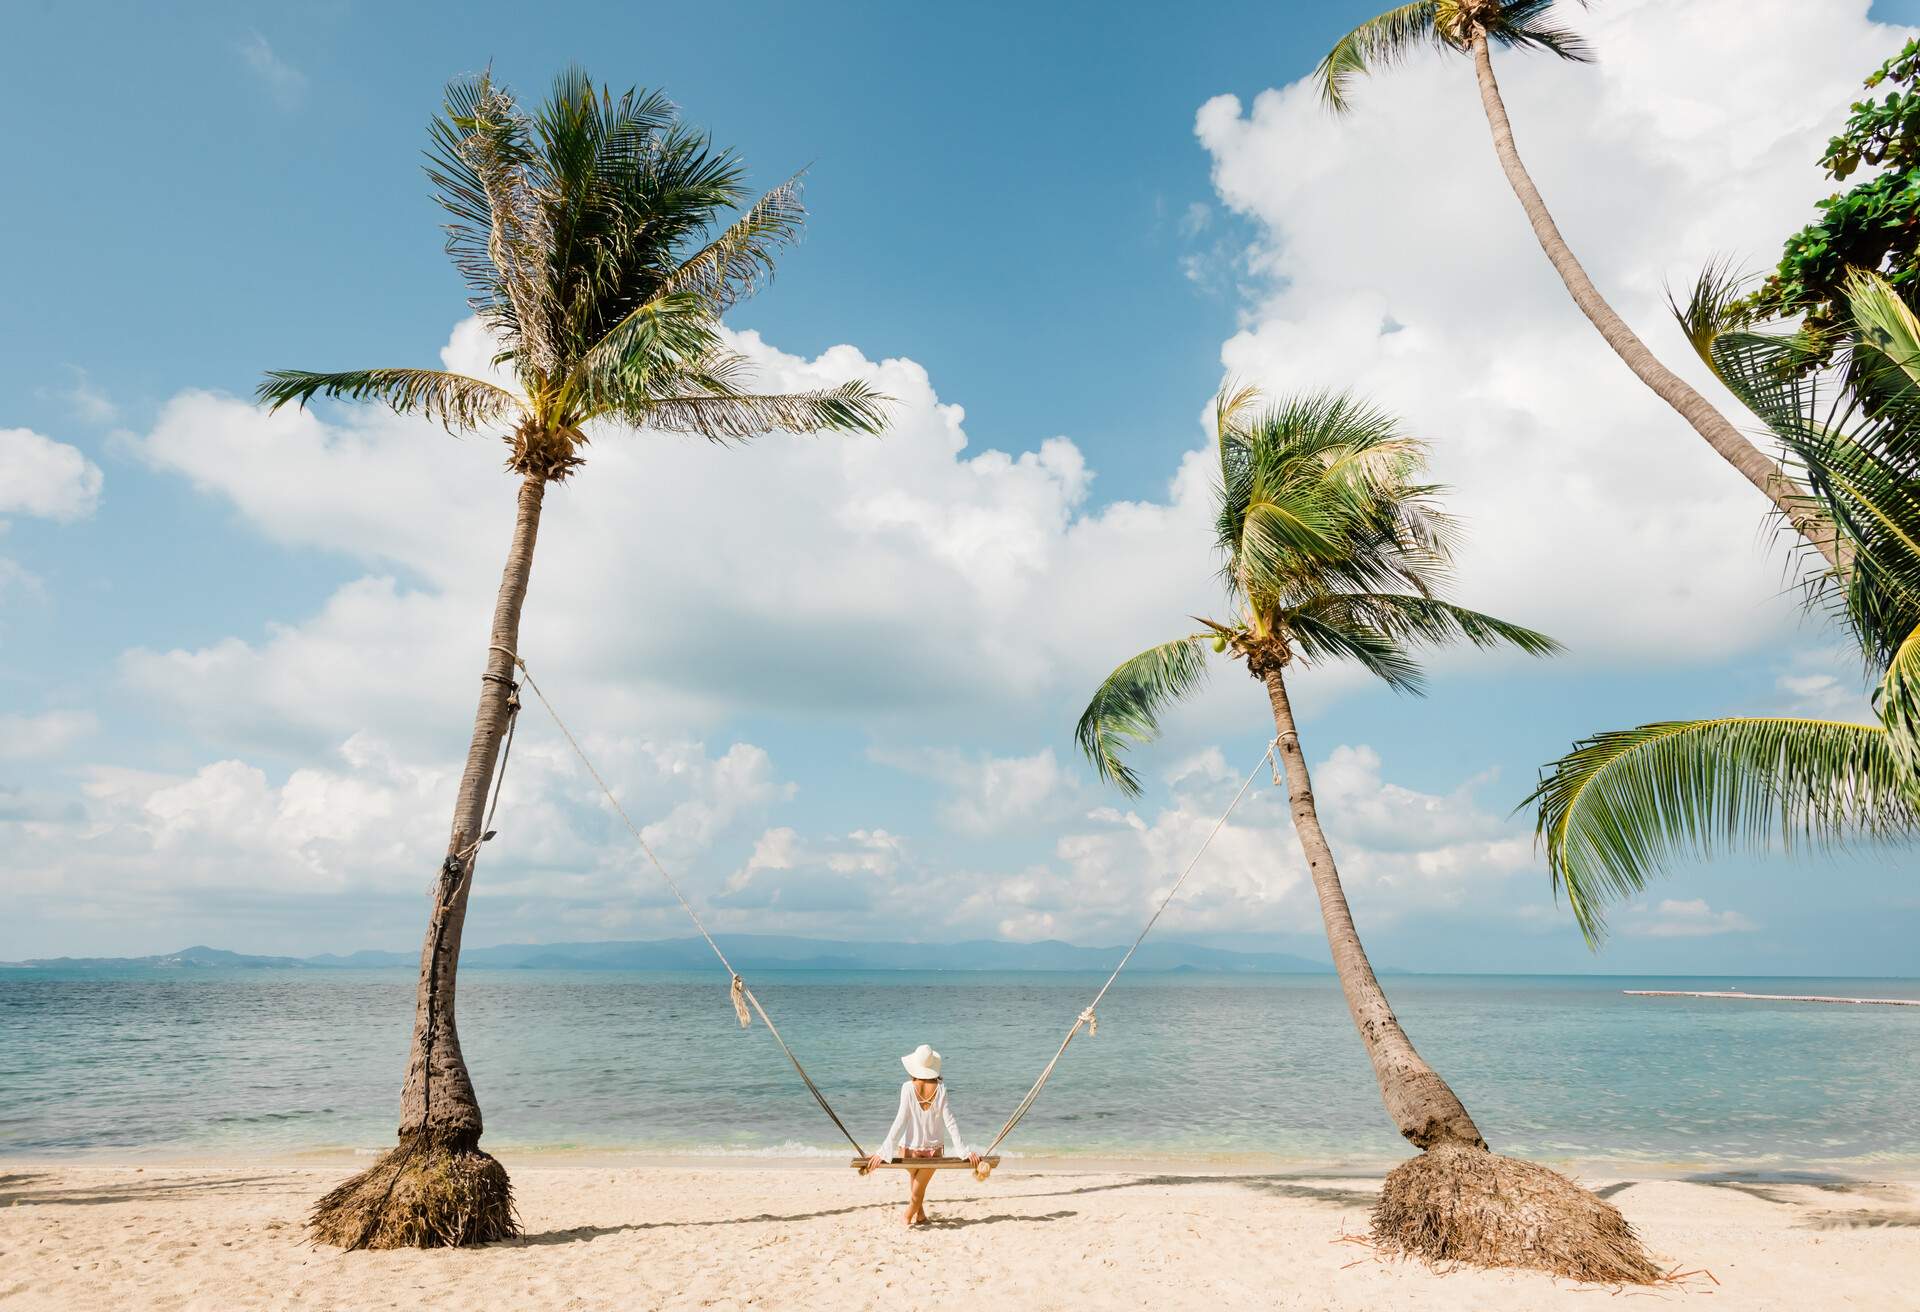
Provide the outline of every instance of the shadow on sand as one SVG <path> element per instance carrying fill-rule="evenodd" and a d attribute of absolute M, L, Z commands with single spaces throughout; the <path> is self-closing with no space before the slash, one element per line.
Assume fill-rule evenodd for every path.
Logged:
<path fill-rule="evenodd" d="M 1230 1184 L 1268 1195 L 1304 1200 L 1336 1208 L 1370 1208 L 1377 1199 L 1376 1191 L 1326 1187 L 1302 1182 L 1307 1177 L 1235 1175 L 1153 1175 L 1059 1190 L 1037 1190 L 999 1193 L 994 1201 L 1005 1204 L 1028 1199 L 1055 1199 L 1131 1189 L 1206 1184 Z M 585 1242 L 615 1234 L 663 1229 L 794 1223 L 873 1211 L 899 1211 L 900 1202 L 892 1199 L 882 1202 L 844 1206 L 794 1214 L 764 1213 L 750 1216 L 634 1223 L 612 1226 L 578 1226 L 529 1234 L 508 1243 L 539 1246 Z M 1057 1210 L 1044 1213 L 996 1213 L 988 1216 L 936 1215 L 929 1223 L 930 1230 L 959 1229 L 977 1225 L 1058 1221 L 1078 1214 L 1070 1210 Z M 935 1206 L 980 1201 L 962 1197 L 938 1200 Z"/>
<path fill-rule="evenodd" d="M 0 1175 L 0 1208 L 16 1204 L 77 1206 L 178 1199 L 261 1188 L 296 1186 L 302 1177 L 268 1174 L 239 1176 L 211 1175 L 182 1178 L 135 1179 L 123 1182 L 103 1182 L 67 1187 L 55 1186 L 53 1175 L 26 1173 Z"/>

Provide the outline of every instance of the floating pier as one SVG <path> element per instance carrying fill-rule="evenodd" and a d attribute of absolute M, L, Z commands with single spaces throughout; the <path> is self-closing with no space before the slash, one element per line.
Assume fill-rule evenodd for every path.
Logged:
<path fill-rule="evenodd" d="M 1808 995 L 1769 995 L 1730 991 L 1622 990 L 1628 996 L 1701 998 L 1710 999 L 1747 1000 L 1878 1006 L 1920 1006 L 1920 999 L 1866 998 Z"/>

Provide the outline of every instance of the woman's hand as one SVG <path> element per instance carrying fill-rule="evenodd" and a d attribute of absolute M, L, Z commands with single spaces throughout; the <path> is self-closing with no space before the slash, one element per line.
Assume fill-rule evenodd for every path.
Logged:
<path fill-rule="evenodd" d="M 968 1159 L 969 1165 L 977 1167 L 981 1160 L 981 1155 L 977 1152 L 969 1154 Z"/>
<path fill-rule="evenodd" d="M 870 1169 L 878 1169 L 885 1165 L 883 1158 L 878 1154 L 873 1154 L 868 1159 L 868 1165 Z"/>

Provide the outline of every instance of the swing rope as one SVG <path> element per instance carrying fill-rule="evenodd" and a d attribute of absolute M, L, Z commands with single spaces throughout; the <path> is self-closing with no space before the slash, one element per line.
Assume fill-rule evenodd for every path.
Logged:
<path fill-rule="evenodd" d="M 731 999 L 743 1028 L 751 1025 L 748 1007 L 761 1019 L 814 1099 L 854 1149 L 864 1174 L 866 1153 L 774 1025 L 768 1013 L 720 948 L 679 886 L 620 803 L 518 654 L 498 644 L 489 648 L 507 655 L 561 732 L 574 753 L 732 979 Z M 1268 742 L 1266 750 L 1226 808 L 1089 1005 L 1081 1011 L 1051 1059 L 984 1152 L 976 1175 L 983 1181 L 990 1172 L 992 1154 L 1033 1106 L 1074 1037 L 1084 1026 L 1092 1037 L 1097 1035 L 1096 1009 L 1176 896 L 1247 793 L 1263 766 L 1273 764 L 1278 782 L 1276 753 L 1278 737 Z M 498 806 L 498 781 L 493 802 Z"/>
<path fill-rule="evenodd" d="M 756 996 L 733 967 L 678 885 L 627 813 L 533 677 L 525 662 L 516 654 L 496 645 L 493 649 L 505 652 L 520 670 L 527 687 L 532 690 L 657 872 L 664 880 L 731 978 L 731 996 L 742 1027 L 750 1026 L 746 1005 L 759 1016 L 815 1100 L 861 1158 L 867 1155 L 782 1036 Z"/>
<path fill-rule="evenodd" d="M 1263 766 L 1273 761 L 1279 739 L 1269 741 L 1263 756 L 1246 778 L 1232 800 L 1194 854 L 1091 1003 L 1081 1012 L 1065 1035 L 1057 1051 L 982 1155 L 989 1156 L 1004 1141 L 1035 1102 L 1067 1048 L 1084 1025 L 1092 1038 L 1097 1035 L 1096 1009 L 1195 868 L 1251 786 Z"/>

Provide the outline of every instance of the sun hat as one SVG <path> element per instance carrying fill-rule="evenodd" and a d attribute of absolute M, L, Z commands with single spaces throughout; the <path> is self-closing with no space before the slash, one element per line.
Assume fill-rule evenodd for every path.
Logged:
<path fill-rule="evenodd" d="M 902 1057 L 901 1061 L 910 1076 L 920 1079 L 936 1079 L 940 1078 L 941 1062 L 941 1055 L 924 1042 L 912 1052 Z"/>

